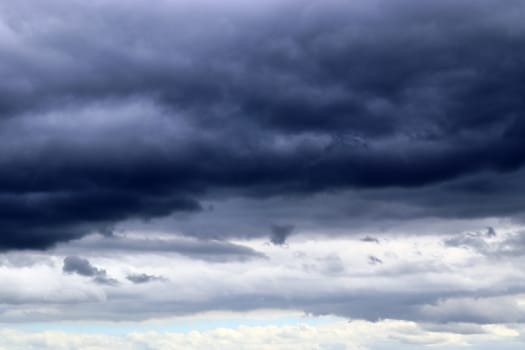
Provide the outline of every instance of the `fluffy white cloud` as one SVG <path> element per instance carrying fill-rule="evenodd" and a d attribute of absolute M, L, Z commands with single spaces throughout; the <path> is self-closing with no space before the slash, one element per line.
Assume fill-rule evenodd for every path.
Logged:
<path fill-rule="evenodd" d="M 451 330 L 429 330 L 413 322 L 388 320 L 375 323 L 364 321 L 354 321 L 350 322 L 342 320 L 318 325 L 303 324 L 276 326 L 242 326 L 230 328 L 220 328 L 204 331 L 178 332 L 138 332 L 116 336 L 93 334 L 70 333 L 55 331 L 39 332 L 35 333 L 12 330 L 0 330 L 0 348 L 12 350 L 46 350 L 50 349 L 57 350 L 75 349 L 80 350 L 93 350 L 113 348 L 136 350 L 183 350 L 187 349 L 204 350 L 214 349 L 221 350 L 237 349 L 256 350 L 282 349 L 287 350 L 353 350 L 378 349 L 382 346 L 389 346 L 389 349 L 409 349 L 430 345 L 440 349 L 461 348 L 475 348 L 476 344 L 499 342 L 505 348 L 506 342 L 510 343 L 521 335 L 519 326 L 487 325 L 469 334 L 455 333 Z M 456 327 L 461 330 L 461 324 Z"/>

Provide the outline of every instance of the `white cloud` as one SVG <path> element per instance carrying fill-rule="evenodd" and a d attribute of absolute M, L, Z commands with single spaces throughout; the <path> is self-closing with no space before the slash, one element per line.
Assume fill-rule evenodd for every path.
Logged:
<path fill-rule="evenodd" d="M 498 342 L 504 347 L 505 343 L 521 335 L 518 329 L 502 325 L 487 325 L 480 332 L 473 334 L 461 334 L 450 331 L 429 331 L 415 323 L 406 321 L 386 320 L 380 322 L 354 321 L 335 320 L 329 323 L 322 323 L 317 325 L 301 324 L 274 326 L 243 326 L 213 329 L 204 331 L 176 332 L 139 331 L 123 335 L 80 334 L 55 331 L 39 332 L 30 332 L 5 329 L 0 331 L 0 347 L 12 350 L 36 350 L 60 350 L 64 349 L 89 350 L 114 348 L 136 350 L 183 350 L 190 349 L 197 350 L 222 349 L 268 350 L 272 349 L 295 350 L 313 349 L 318 350 L 356 350 L 373 349 L 380 345 L 393 349 L 403 349 L 431 345 L 437 348 L 447 349 L 456 346 L 464 348 L 475 348 L 475 344 Z"/>
<path fill-rule="evenodd" d="M 126 241 L 114 249 L 87 249 L 83 242 L 74 242 L 47 253 L 9 253 L 0 269 L 0 279 L 10 281 L 0 292 L 5 305 L 0 308 L 0 322 L 15 322 L 94 319 L 99 320 L 139 320 L 212 311 L 243 311 L 269 309 L 293 310 L 314 314 L 334 314 L 346 317 L 372 320 L 388 318 L 431 322 L 440 321 L 491 323 L 520 322 L 525 320 L 525 309 L 520 306 L 521 295 L 525 293 L 525 274 L 521 268 L 525 258 L 517 254 L 495 258 L 463 246 L 450 246 L 444 243 L 451 236 L 443 235 L 408 236 L 373 234 L 377 241 L 361 241 L 362 237 L 319 239 L 314 236 L 292 236 L 285 246 L 276 246 L 264 240 L 242 240 L 226 243 L 226 247 L 241 247 L 264 254 L 267 258 L 212 260 L 193 259 L 191 251 L 183 256 L 176 250 L 126 250 Z M 103 285 L 94 283 L 91 278 L 62 273 L 63 258 L 70 253 L 85 258 L 94 266 L 107 272 L 119 284 Z M 129 275 L 157 276 L 146 283 L 136 284 L 128 280 Z M 382 264 L 369 264 L 370 255 L 380 259 Z M 494 306 L 500 301 L 508 307 L 498 310 Z M 141 241 L 140 233 L 133 233 L 133 241 Z M 202 244 L 213 254 L 214 245 Z M 504 230 L 497 228 L 498 238 L 505 234 Z"/>

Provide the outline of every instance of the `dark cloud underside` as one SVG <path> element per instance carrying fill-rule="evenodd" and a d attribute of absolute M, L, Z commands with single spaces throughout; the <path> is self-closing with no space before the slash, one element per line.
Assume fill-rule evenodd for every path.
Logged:
<path fill-rule="evenodd" d="M 469 186 L 474 196 L 483 196 L 487 188 L 497 192 L 500 176 L 517 188 L 524 181 L 519 171 L 525 160 L 525 107 L 521 92 L 525 89 L 525 26 L 522 20 L 523 2 L 456 1 L 351 3 L 329 2 L 321 4 L 289 1 L 279 5 L 269 2 L 255 12 L 239 4 L 203 7 L 172 3 L 149 4 L 136 0 L 124 8 L 111 3 L 47 0 L 32 6 L 26 0 L 0 4 L 0 75 L 0 248 L 42 248 L 96 231 L 103 231 L 124 220 L 161 218 L 175 212 L 198 212 L 207 198 L 288 196 L 357 189 L 391 200 L 411 201 L 413 189 L 439 194 L 436 200 L 448 203 L 458 193 L 439 186 L 463 184 L 462 180 L 483 178 L 484 186 Z M 509 215 L 522 209 L 519 200 L 503 208 L 495 205 L 480 209 L 484 215 Z M 275 243 L 282 244 L 288 234 L 275 233 Z M 409 204 L 429 208 L 416 198 Z M 471 207 L 460 203 L 459 213 Z M 432 215 L 444 215 L 439 206 Z"/>

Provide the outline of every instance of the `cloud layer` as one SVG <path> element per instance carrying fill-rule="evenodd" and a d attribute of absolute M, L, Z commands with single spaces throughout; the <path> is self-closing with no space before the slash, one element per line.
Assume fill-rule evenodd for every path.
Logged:
<path fill-rule="evenodd" d="M 132 1 L 124 8 L 117 3 L 47 0 L 37 5 L 25 1 L 1 4 L 0 49 L 3 58 L 0 109 L 0 167 L 0 223 L 4 232 L 0 241 L 2 248 L 41 248 L 97 231 L 106 232 L 123 220 L 161 218 L 175 212 L 200 212 L 207 201 L 228 198 L 308 195 L 330 191 L 375 189 L 374 195 L 398 202 L 414 189 L 429 192 L 449 203 L 460 192 L 486 198 L 506 191 L 499 187 L 500 175 L 521 189 L 524 176 L 511 176 L 525 161 L 523 142 L 523 56 L 524 26 L 519 15 L 525 10 L 519 0 L 498 4 L 487 1 L 432 1 L 423 5 L 410 0 L 361 2 L 271 2 L 250 8 L 232 1 L 219 6 L 201 2 L 189 6 L 185 1 L 164 1 L 152 6 L 143 1 Z M 503 207 L 486 204 L 484 215 L 514 215 L 524 204 L 518 200 Z M 458 187 L 442 192 L 444 182 L 452 182 Z M 415 207 L 422 206 L 417 199 L 405 200 Z M 217 236 L 229 236 L 230 232 L 215 232 Z M 467 204 L 461 204 L 459 212 L 468 210 Z M 430 215 L 442 215 L 438 207 Z"/>
<path fill-rule="evenodd" d="M 241 342 L 246 349 L 418 349 L 426 345 L 446 349 L 523 349 L 525 330 L 525 168 L 525 21 L 524 1 L 455 0 L 258 1 L 162 0 L 156 1 L 0 0 L 0 282 L 0 349 L 122 348 L 137 349 L 238 348 Z M 169 328 L 175 318 L 187 326 L 182 331 Z"/>

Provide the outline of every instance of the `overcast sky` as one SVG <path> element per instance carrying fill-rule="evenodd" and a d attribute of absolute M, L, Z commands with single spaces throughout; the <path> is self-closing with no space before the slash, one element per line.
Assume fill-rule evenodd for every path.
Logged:
<path fill-rule="evenodd" d="M 0 349 L 236 349 L 398 350 L 430 346 L 446 349 L 522 349 L 525 345 L 525 98 L 525 2 L 477 0 L 272 0 L 266 1 L 146 0 L 0 0 Z"/>

